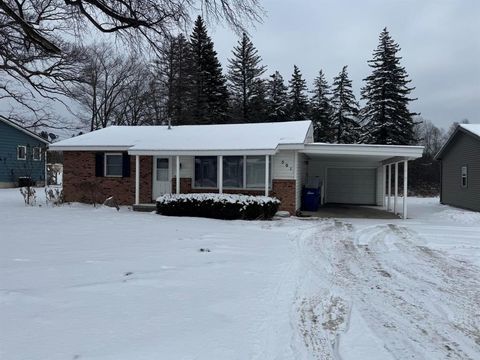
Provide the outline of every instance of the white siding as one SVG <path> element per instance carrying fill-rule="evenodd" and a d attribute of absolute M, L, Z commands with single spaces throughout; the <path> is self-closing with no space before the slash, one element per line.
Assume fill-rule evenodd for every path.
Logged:
<path fill-rule="evenodd" d="M 383 167 L 381 164 L 378 168 L 377 166 L 377 204 L 378 206 L 382 206 L 384 205 L 383 192 L 383 184 L 385 181 L 383 171 Z"/>
<path fill-rule="evenodd" d="M 192 156 L 180 156 L 180 165 L 181 163 L 180 176 L 182 178 L 192 178 L 193 180 L 194 174 L 194 157 Z M 175 170 L 175 160 L 174 158 L 173 167 Z"/>
<path fill-rule="evenodd" d="M 301 205 L 302 188 L 305 182 L 305 180 L 307 172 L 307 167 L 305 163 L 306 159 L 306 158 L 305 154 L 300 153 L 296 152 L 296 177 L 295 175 L 296 183 L 296 209 L 300 209 Z"/>
<path fill-rule="evenodd" d="M 295 179 L 296 172 L 295 163 L 295 156 L 296 152 L 294 151 L 284 150 L 286 151 L 280 151 L 276 154 L 272 156 L 272 179 Z"/>

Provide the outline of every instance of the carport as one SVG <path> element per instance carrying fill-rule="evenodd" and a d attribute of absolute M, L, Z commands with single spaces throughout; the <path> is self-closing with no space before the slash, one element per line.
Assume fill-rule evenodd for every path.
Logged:
<path fill-rule="evenodd" d="M 423 147 L 417 146 L 351 144 L 307 143 L 301 153 L 305 155 L 306 171 L 302 186 L 316 178 L 321 185 L 321 205 L 328 205 L 331 209 L 333 204 L 348 205 L 358 205 L 379 206 L 395 214 L 401 214 L 403 218 L 407 218 L 408 170 L 408 161 L 422 156 Z M 399 171 L 403 172 L 402 182 L 403 192 L 401 211 L 399 201 Z"/>

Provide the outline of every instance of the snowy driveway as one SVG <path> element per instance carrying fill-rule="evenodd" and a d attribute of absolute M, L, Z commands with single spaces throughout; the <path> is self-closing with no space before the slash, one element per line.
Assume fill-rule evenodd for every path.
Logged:
<path fill-rule="evenodd" d="M 292 322 L 296 326 L 297 348 L 293 354 L 298 358 L 333 359 L 478 359 L 480 355 L 480 269 L 470 263 L 429 247 L 418 232 L 403 223 L 357 226 L 345 221 L 325 220 L 304 231 L 298 239 L 298 257 L 300 272 L 304 274 L 297 285 L 296 306 L 297 311 Z M 414 228 L 421 231 L 423 227 L 417 224 Z M 470 234 L 475 233 L 478 229 L 470 229 Z"/>
<path fill-rule="evenodd" d="M 24 207 L 17 190 L 0 190 L 0 359 L 15 360 L 77 360 L 228 359 L 286 360 L 291 359 L 480 359 L 480 214 L 440 206 L 437 199 L 412 199 L 410 209 L 412 220 L 310 220 L 288 219 L 269 222 L 222 221 L 205 219 L 163 217 L 153 214 L 134 213 L 124 208 L 118 211 L 74 204 L 58 208 Z"/>

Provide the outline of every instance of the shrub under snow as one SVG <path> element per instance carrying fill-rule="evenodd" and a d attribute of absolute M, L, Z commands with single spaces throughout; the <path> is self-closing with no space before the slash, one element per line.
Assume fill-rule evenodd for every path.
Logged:
<path fill-rule="evenodd" d="M 204 217 L 222 219 L 245 219 L 249 220 L 258 219 L 271 219 L 278 210 L 280 203 L 278 199 L 270 197 L 246 195 L 228 194 L 199 193 L 197 194 L 169 194 L 163 195 L 157 198 L 157 213 L 169 216 L 181 216 Z"/>

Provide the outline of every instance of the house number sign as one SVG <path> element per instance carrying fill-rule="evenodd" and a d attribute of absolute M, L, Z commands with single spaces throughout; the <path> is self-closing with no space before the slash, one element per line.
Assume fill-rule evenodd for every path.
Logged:
<path fill-rule="evenodd" d="M 293 170 L 291 166 L 289 166 L 288 162 L 287 162 L 284 160 L 282 160 L 281 163 L 283 165 L 288 169 L 291 171 Z"/>

